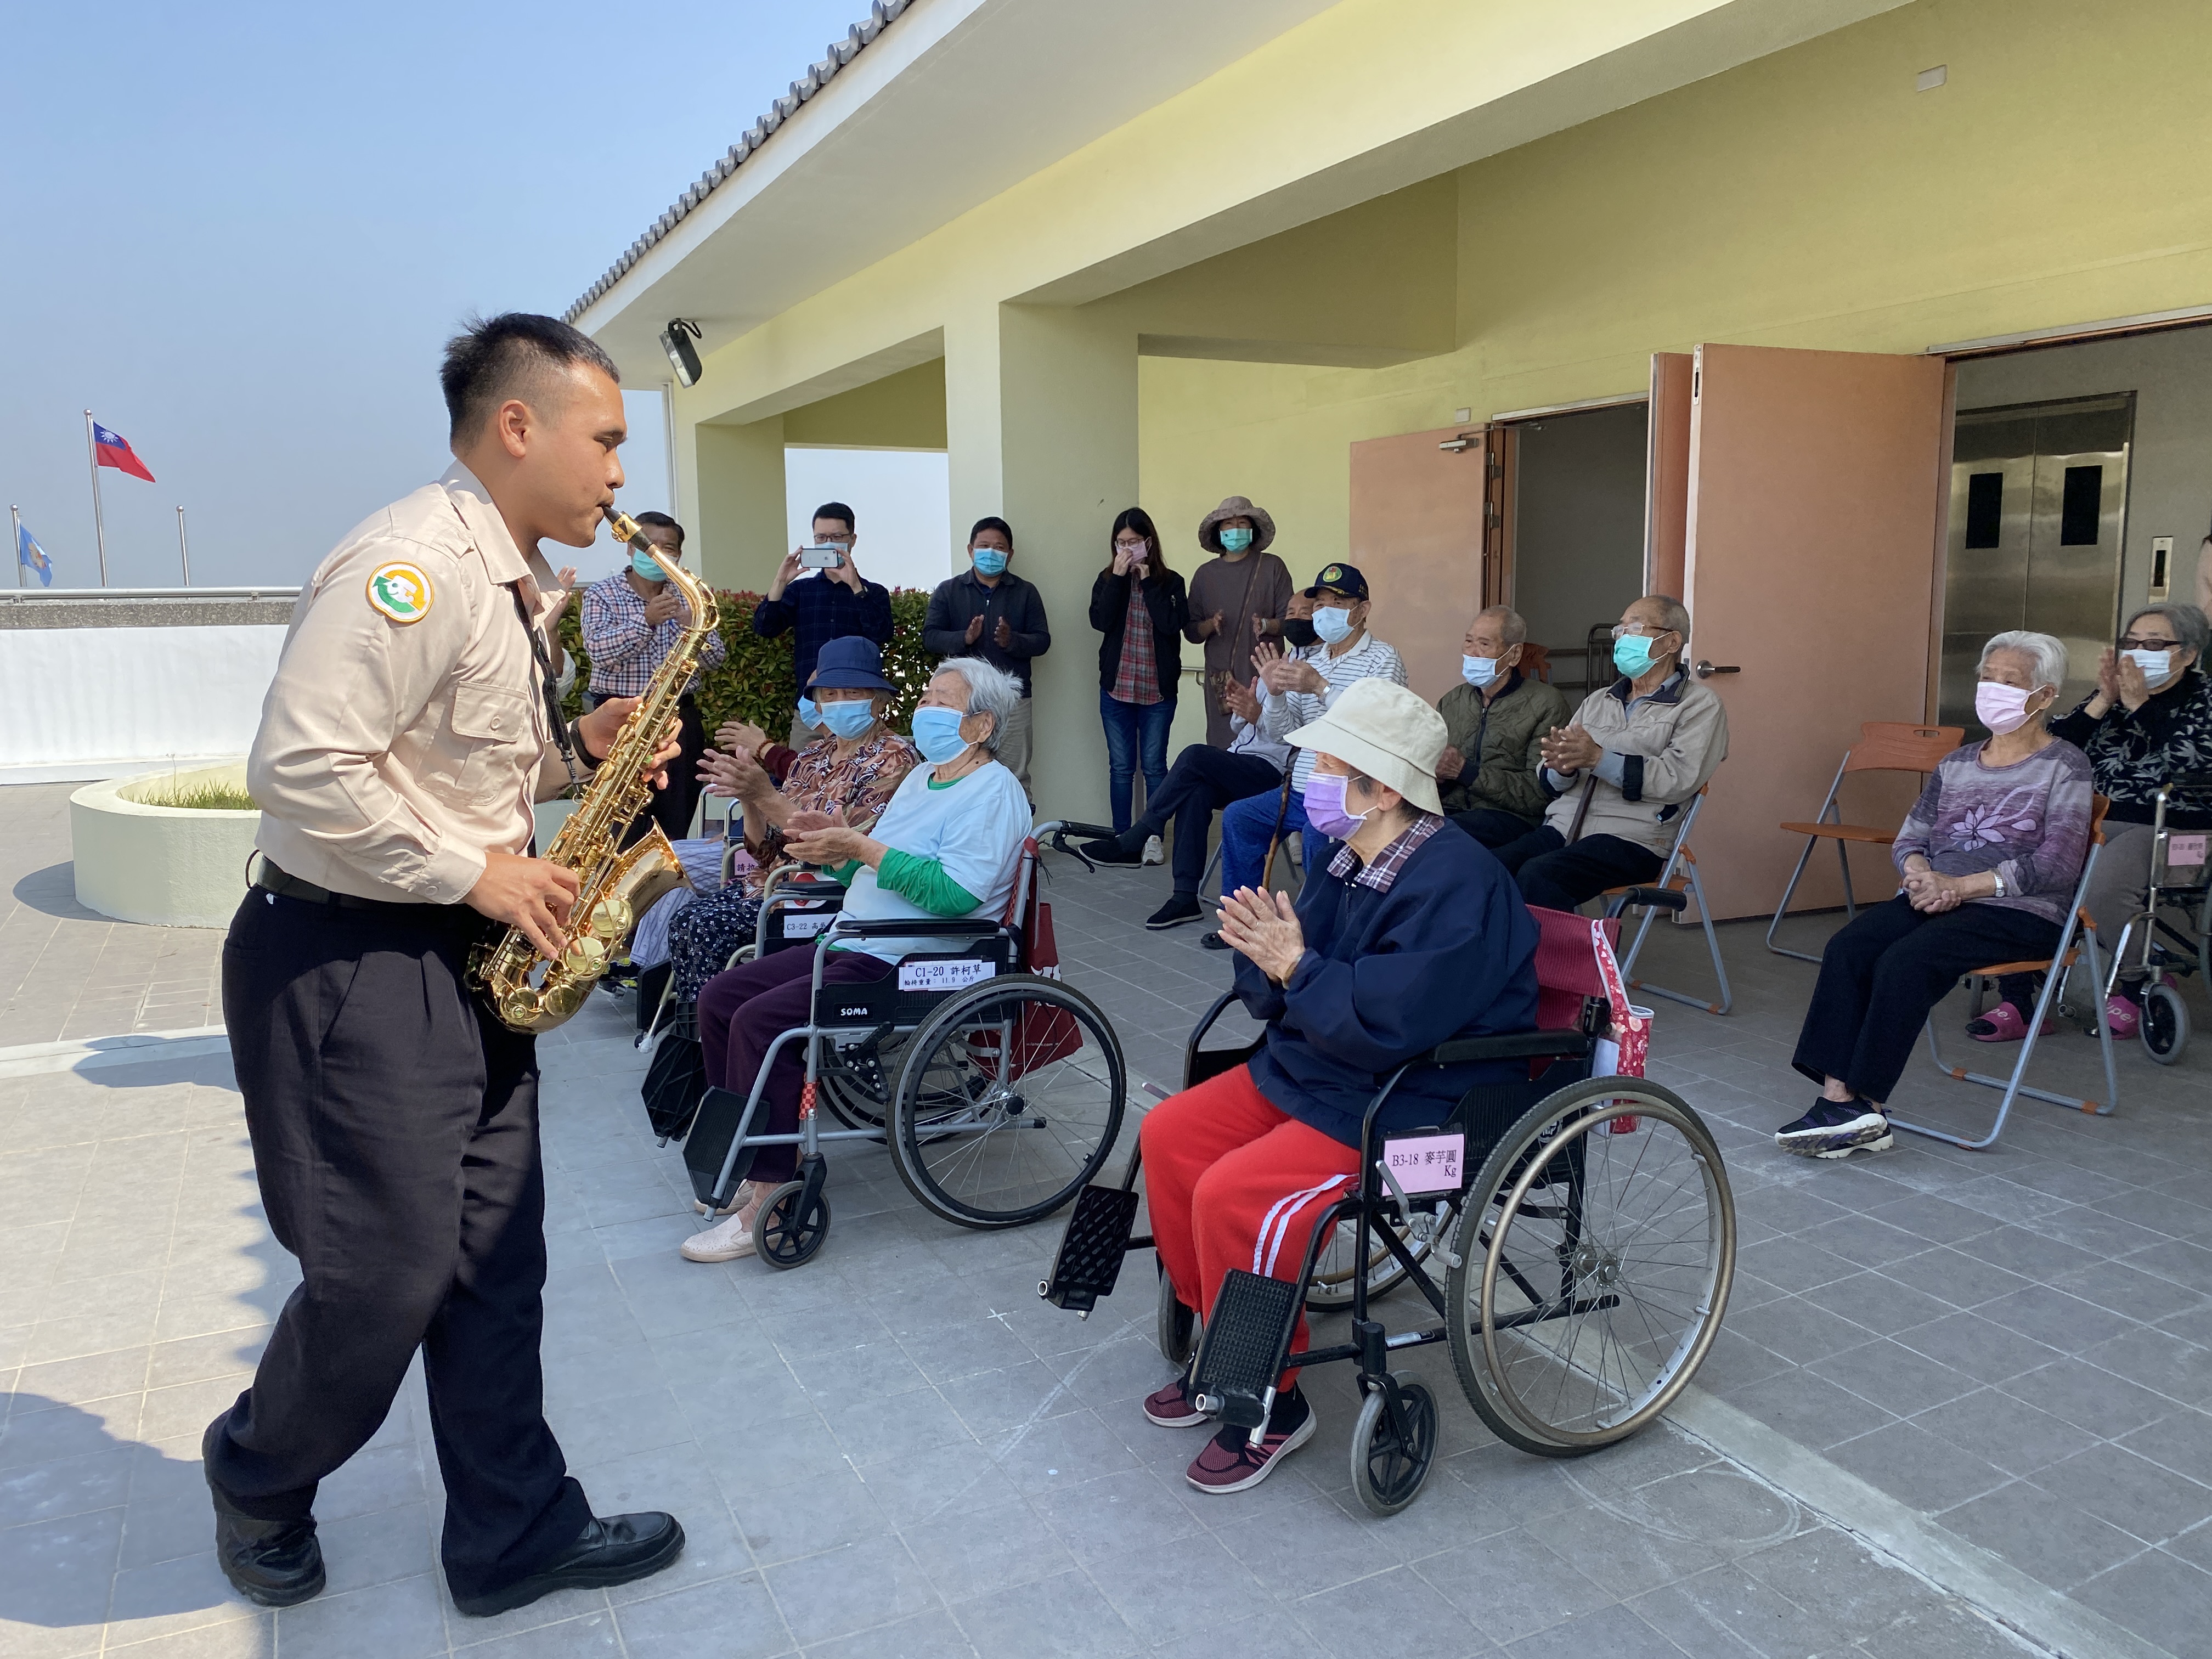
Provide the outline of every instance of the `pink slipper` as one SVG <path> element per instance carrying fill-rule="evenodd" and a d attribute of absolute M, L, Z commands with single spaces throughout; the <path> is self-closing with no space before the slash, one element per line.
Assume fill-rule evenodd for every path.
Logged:
<path fill-rule="evenodd" d="M 2006 1000 L 1988 1013 L 1969 1023 L 1966 1032 L 1975 1040 L 1986 1042 L 2017 1042 L 2027 1035 L 2027 1020 L 2014 1005 Z M 2057 1022 L 2046 1017 L 2040 1035 L 2050 1035 L 2058 1029 Z"/>
<path fill-rule="evenodd" d="M 2115 994 L 2106 998 L 2106 1014 L 2112 1037 L 2123 1040 L 2134 1037 L 2139 1033 L 2140 1013 L 2137 1005 L 2127 997 Z"/>

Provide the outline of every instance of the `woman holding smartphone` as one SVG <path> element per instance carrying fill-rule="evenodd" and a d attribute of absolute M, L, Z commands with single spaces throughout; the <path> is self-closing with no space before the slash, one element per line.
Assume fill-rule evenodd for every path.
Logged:
<path fill-rule="evenodd" d="M 1175 711 L 1181 640 L 1190 619 L 1184 579 L 1166 567 L 1154 521 L 1141 508 L 1132 507 L 1120 513 L 1112 524 L 1110 562 L 1095 580 L 1090 610 L 1091 625 L 1100 632 L 1100 709 L 1109 752 L 1111 812 L 1115 833 L 1127 830 L 1133 818 L 1133 776 L 1141 765 L 1149 794 L 1163 787 L 1167 776 L 1167 741 Z"/>

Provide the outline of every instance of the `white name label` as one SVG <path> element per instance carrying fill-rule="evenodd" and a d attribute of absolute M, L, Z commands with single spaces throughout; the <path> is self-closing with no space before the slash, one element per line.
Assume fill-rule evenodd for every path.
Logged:
<path fill-rule="evenodd" d="M 1462 1171 L 1464 1158 L 1464 1133 L 1454 1133 L 1385 1141 L 1383 1162 L 1407 1194 L 1455 1190 L 1462 1184 Z"/>
<path fill-rule="evenodd" d="M 804 914 L 786 911 L 782 915 L 782 938 L 788 939 L 812 938 L 820 933 L 836 920 L 836 913 Z"/>
<path fill-rule="evenodd" d="M 962 957 L 933 957 L 901 962 L 898 971 L 898 988 L 903 992 L 941 992 L 963 988 L 996 975 L 996 963 L 988 960 Z"/>

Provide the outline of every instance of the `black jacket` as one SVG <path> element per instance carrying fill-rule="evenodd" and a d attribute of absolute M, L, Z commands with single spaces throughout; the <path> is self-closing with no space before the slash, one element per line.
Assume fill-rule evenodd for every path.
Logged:
<path fill-rule="evenodd" d="M 2096 790 L 2109 798 L 2108 818 L 2116 823 L 2152 823 L 2159 787 L 2177 776 L 2212 770 L 2212 681 L 2194 664 L 2172 685 L 2149 696 L 2139 710 L 2130 711 L 2116 700 L 2100 721 L 2088 716 L 2086 699 L 2071 713 L 2050 725 L 2051 733 L 2081 747 L 2089 757 Z M 2168 803 L 2167 828 L 2193 830 L 2212 828 L 2212 809 L 2206 806 L 2204 792 L 2176 793 Z"/>
<path fill-rule="evenodd" d="M 1180 646 L 1190 617 L 1184 579 L 1172 569 L 1160 569 L 1141 584 L 1152 628 L 1160 690 L 1164 700 L 1176 697 L 1181 665 Z M 1120 667 L 1126 623 L 1129 578 L 1114 576 L 1110 566 L 1100 573 L 1094 584 L 1090 607 L 1091 623 L 1103 635 L 1099 655 L 1101 688 L 1110 691 Z"/>
<path fill-rule="evenodd" d="M 968 656 L 978 658 L 1018 678 L 1024 697 L 1031 694 L 1030 659 L 1048 653 L 1051 641 L 1044 605 L 1037 587 L 1009 570 L 1003 573 L 995 588 L 981 582 L 971 568 L 939 583 L 932 594 L 923 626 L 925 648 L 941 659 Z M 984 617 L 984 629 L 972 646 L 966 638 L 969 622 L 980 614 Z M 1003 617 L 1011 631 L 1010 643 L 1002 648 L 995 641 L 996 625 Z"/>

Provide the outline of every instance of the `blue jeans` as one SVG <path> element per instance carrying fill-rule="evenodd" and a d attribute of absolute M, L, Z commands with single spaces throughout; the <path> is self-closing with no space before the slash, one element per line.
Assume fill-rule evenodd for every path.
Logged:
<path fill-rule="evenodd" d="M 1226 896 L 1243 887 L 1259 888 L 1264 874 L 1262 868 L 1281 795 L 1279 788 L 1237 800 L 1223 810 L 1221 890 Z M 1325 866 L 1332 841 L 1309 826 L 1304 817 L 1303 792 L 1295 790 L 1289 796 L 1281 830 L 1285 842 L 1293 834 L 1302 835 L 1304 869 L 1309 881 Z"/>
<path fill-rule="evenodd" d="M 1113 828 L 1117 834 L 1128 829 L 1132 820 L 1133 779 L 1140 764 L 1146 780 L 1148 802 L 1164 787 L 1168 772 L 1167 744 L 1176 702 L 1172 696 L 1148 706 L 1121 702 L 1102 687 L 1099 705 L 1109 760 L 1109 793 Z"/>

